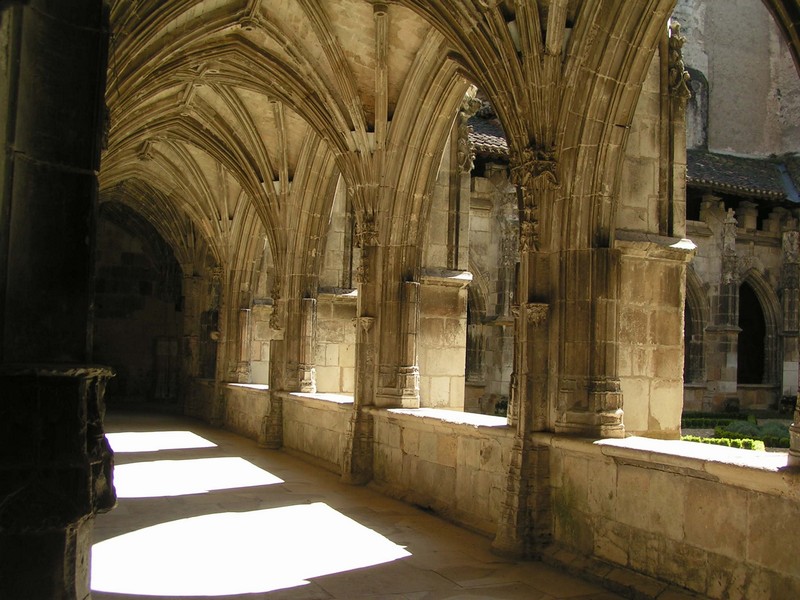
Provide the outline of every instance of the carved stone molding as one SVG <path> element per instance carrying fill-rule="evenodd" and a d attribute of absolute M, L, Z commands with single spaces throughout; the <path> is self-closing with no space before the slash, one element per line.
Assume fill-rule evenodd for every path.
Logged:
<path fill-rule="evenodd" d="M 783 257 L 784 263 L 796 263 L 800 262 L 800 232 L 796 231 L 786 231 L 783 235 L 782 245 L 783 249 Z"/>
<path fill-rule="evenodd" d="M 146 162 L 152 160 L 154 156 L 152 145 L 152 142 L 149 140 L 145 140 L 140 146 L 137 151 L 137 156 L 140 161 Z"/>
<path fill-rule="evenodd" d="M 533 216 L 535 212 L 531 210 L 529 214 L 522 215 L 520 219 L 519 244 L 520 251 L 525 252 L 530 252 L 534 251 L 538 248 L 539 234 L 539 224 L 538 219 Z M 529 213 L 526 209 L 525 213 Z"/>
<path fill-rule="evenodd" d="M 369 266 L 363 262 L 356 268 L 355 278 L 357 283 L 364 284 L 369 283 Z"/>

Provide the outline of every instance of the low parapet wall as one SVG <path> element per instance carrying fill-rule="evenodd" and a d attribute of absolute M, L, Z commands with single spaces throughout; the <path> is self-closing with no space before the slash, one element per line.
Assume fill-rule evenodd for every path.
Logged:
<path fill-rule="evenodd" d="M 448 519 L 490 536 L 496 532 L 502 492 L 505 488 L 513 436 L 504 418 L 436 409 L 405 410 L 401 409 L 379 410 L 373 408 L 375 445 L 374 456 L 374 485 L 389 495 L 432 510 Z"/>
<path fill-rule="evenodd" d="M 762 453 L 685 442 L 636 438 L 598 441 L 550 434 L 534 434 L 534 445 L 549 447 L 549 485 L 552 493 L 552 545 L 544 555 L 595 576 L 616 590 L 656 595 L 673 584 L 710 598 L 759 600 L 800 597 L 800 555 L 795 546 L 800 537 L 800 472 L 786 468 L 786 453 Z M 367 412 L 373 420 L 373 486 L 391 496 L 413 503 L 490 537 L 497 531 L 514 435 L 502 418 L 436 409 L 371 409 Z M 282 441 L 284 448 L 305 455 L 334 472 L 341 472 L 352 403 L 351 397 L 329 394 L 281 394 L 272 406 L 281 407 Z M 271 392 L 226 386 L 226 426 L 257 440 L 259 433 L 255 425 L 269 418 Z M 638 587 L 626 587 L 631 580 L 638 581 Z"/>
<path fill-rule="evenodd" d="M 786 455 L 737 450 L 687 442 L 633 438 L 593 442 L 552 436 L 541 436 L 551 447 L 551 484 L 553 489 L 554 539 L 577 553 L 697 592 L 711 598 L 740 598 L 750 600 L 800 597 L 800 555 L 795 548 L 800 535 L 800 474 L 786 470 Z"/>

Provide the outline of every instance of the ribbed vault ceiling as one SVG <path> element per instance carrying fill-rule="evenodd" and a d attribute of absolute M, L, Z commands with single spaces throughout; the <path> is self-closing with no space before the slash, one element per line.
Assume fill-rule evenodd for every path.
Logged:
<path fill-rule="evenodd" d="M 620 155 L 591 148 L 621 148 L 644 75 L 674 2 L 670 0 L 462 0 L 402 0 L 385 3 L 367 0 L 112 0 L 107 99 L 110 110 L 109 148 L 103 160 L 101 180 L 102 199 L 119 199 L 147 217 L 181 256 L 191 257 L 193 235 L 203 236 L 217 263 L 240 266 L 250 260 L 238 235 L 266 235 L 276 262 L 293 253 L 291 236 L 324 237 L 318 232 L 333 199 L 318 197 L 335 188 L 335 179 L 341 174 L 362 213 L 388 211 L 386 222 L 403 225 L 406 239 L 416 240 L 416 219 L 441 147 L 467 78 L 479 84 L 499 111 L 514 155 L 529 147 L 560 148 L 562 163 L 613 165 Z M 791 41 L 797 37 L 797 0 L 768 0 L 768 5 Z M 598 219 L 608 229 L 610 209 L 571 216 L 585 234 Z M 586 189 L 569 192 L 594 197 L 603 181 L 586 176 Z M 405 210 L 390 206 L 396 199 L 379 191 L 390 188 L 409 198 Z M 589 125 L 567 128 L 577 114 Z M 307 214 L 308 232 L 298 225 Z"/>

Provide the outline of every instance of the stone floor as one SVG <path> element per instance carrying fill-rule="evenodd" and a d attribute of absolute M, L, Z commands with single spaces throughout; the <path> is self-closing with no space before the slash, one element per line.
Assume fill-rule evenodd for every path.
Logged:
<path fill-rule="evenodd" d="M 343 485 L 335 475 L 283 452 L 259 449 L 253 441 L 182 417 L 109 413 L 106 428 L 116 453 L 116 484 L 120 498 L 118 508 L 96 519 L 92 564 L 93 599 L 98 600 L 149 598 L 300 599 L 508 599 L 547 600 L 556 599 L 613 600 L 618 596 L 541 563 L 506 560 L 491 554 L 489 541 L 423 511 L 381 495 L 368 488 Z"/>

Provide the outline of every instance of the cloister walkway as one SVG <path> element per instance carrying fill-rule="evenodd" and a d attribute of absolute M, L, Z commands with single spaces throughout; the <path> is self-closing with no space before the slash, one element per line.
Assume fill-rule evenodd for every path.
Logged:
<path fill-rule="evenodd" d="M 299 599 L 508 599 L 549 600 L 554 599 L 613 600 L 620 597 L 541 563 L 506 560 L 490 553 L 490 541 L 414 507 L 386 497 L 368 488 L 343 485 L 336 475 L 285 452 L 260 449 L 255 442 L 187 418 L 161 414 L 108 413 L 106 428 L 117 458 L 115 476 L 119 499 L 118 508 L 96 519 L 92 557 L 92 587 L 95 600 L 146 598 Z"/>

